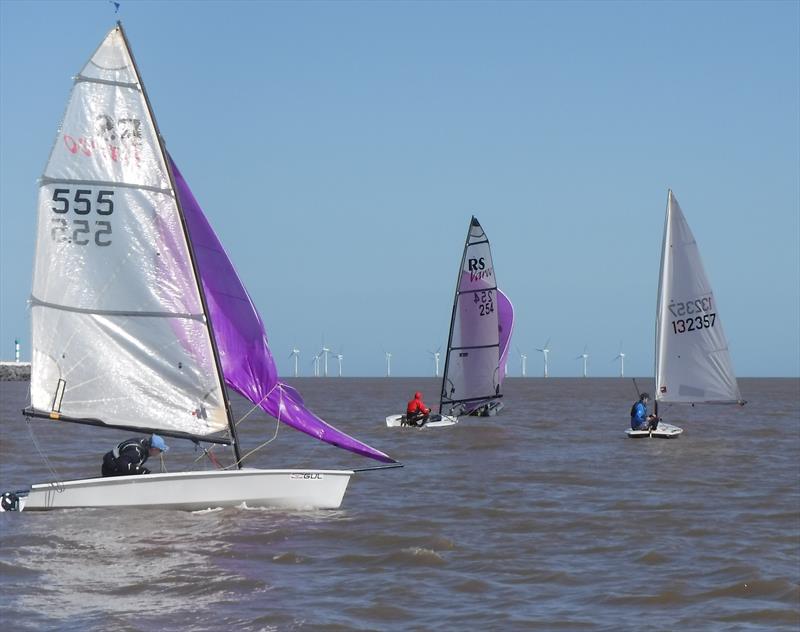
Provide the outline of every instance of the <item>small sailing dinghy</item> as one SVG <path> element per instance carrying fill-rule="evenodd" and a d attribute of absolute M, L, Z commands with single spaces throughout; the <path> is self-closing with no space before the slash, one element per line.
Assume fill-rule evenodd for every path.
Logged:
<path fill-rule="evenodd" d="M 659 403 L 694 404 L 699 403 L 729 403 L 744 404 L 734 372 L 716 301 L 701 260 L 698 246 L 674 194 L 669 190 L 662 249 L 658 296 L 655 348 L 655 415 L 658 416 Z M 627 435 L 632 438 L 646 437 L 673 438 L 684 432 L 681 428 L 659 421 L 656 430 L 627 430 Z"/>
<path fill-rule="evenodd" d="M 460 265 L 451 318 L 438 415 L 432 415 L 425 427 L 440 427 L 456 424 L 460 415 L 495 416 L 503 407 L 501 390 L 513 327 L 514 311 L 510 300 L 497 287 L 489 240 L 477 219 L 473 216 L 470 223 Z M 405 415 L 394 414 L 385 418 L 388 427 L 405 425 Z"/>
<path fill-rule="evenodd" d="M 77 76 L 60 130 L 40 182 L 36 255 L 31 299 L 33 355 L 29 407 L 24 412 L 29 425 L 37 418 L 181 438 L 200 443 L 232 445 L 236 468 L 48 482 L 3 495 L 2 509 L 33 510 L 86 507 L 154 507 L 192 510 L 239 505 L 296 508 L 339 508 L 354 470 L 273 470 L 244 468 L 226 385 L 283 423 L 330 444 L 393 466 L 400 466 L 387 455 L 332 427 L 306 408 L 298 391 L 280 382 L 261 318 L 183 177 L 167 153 L 121 23 L 116 24 Z"/>

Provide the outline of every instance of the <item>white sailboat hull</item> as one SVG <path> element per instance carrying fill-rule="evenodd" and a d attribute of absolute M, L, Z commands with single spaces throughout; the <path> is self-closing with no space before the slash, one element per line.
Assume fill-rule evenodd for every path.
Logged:
<path fill-rule="evenodd" d="M 188 510 L 192 511 L 212 508 L 238 506 L 244 503 L 249 507 L 266 507 L 296 509 L 335 509 L 340 507 L 349 481 L 354 472 L 349 470 L 281 470 L 243 469 L 242 470 L 166 473 L 85 479 L 33 485 L 26 496 L 20 495 L 20 508 L 26 511 L 74 508 L 156 508 Z"/>
<path fill-rule="evenodd" d="M 430 418 L 431 420 L 424 424 L 423 428 L 435 428 L 455 425 L 459 421 L 456 417 L 444 415 L 432 414 Z M 399 414 L 386 416 L 386 425 L 389 427 L 399 427 L 404 426 L 403 421 L 405 415 Z"/>
<path fill-rule="evenodd" d="M 661 422 L 659 422 L 657 428 L 654 430 L 637 430 L 629 429 L 625 432 L 629 438 L 676 438 L 683 432 L 683 428 Z"/>

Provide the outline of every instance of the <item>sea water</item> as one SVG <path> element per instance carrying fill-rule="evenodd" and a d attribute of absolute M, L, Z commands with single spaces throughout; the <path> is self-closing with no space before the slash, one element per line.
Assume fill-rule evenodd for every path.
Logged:
<path fill-rule="evenodd" d="M 742 379 L 740 384 L 747 406 L 669 406 L 659 410 L 666 421 L 684 427 L 684 435 L 675 440 L 627 439 L 628 413 L 636 394 L 630 379 L 507 379 L 505 410 L 494 419 L 463 418 L 457 426 L 439 429 L 386 428 L 384 417 L 401 411 L 415 390 L 422 390 L 429 405 L 435 403 L 440 384 L 434 379 L 293 379 L 311 408 L 338 427 L 395 457 L 405 468 L 356 474 L 339 511 L 285 511 L 239 508 L 192 513 L 168 510 L 78 510 L 0 514 L 0 620 L 8 630 L 557 630 L 797 630 L 800 625 L 800 379 Z M 0 382 L 0 491 L 17 489 L 58 476 L 76 478 L 99 475 L 102 454 L 131 433 L 37 420 L 27 426 L 19 411 L 27 404 L 27 382 Z M 287 427 L 279 427 L 275 438 L 248 460 L 259 467 L 367 468 L 374 463 L 321 443 Z M 240 398 L 233 401 L 245 451 L 274 437 L 277 425 Z M 164 468 L 213 467 L 189 442 L 171 439 Z M 652 380 L 641 379 L 638 386 L 652 391 Z M 231 460 L 226 450 L 216 447 L 220 460 Z"/>

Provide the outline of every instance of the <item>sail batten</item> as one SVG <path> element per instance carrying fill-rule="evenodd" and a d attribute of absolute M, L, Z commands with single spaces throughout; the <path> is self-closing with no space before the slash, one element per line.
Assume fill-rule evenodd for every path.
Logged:
<path fill-rule="evenodd" d="M 54 178 L 43 176 L 39 179 L 40 187 L 51 184 L 82 185 L 137 189 L 139 190 L 160 193 L 174 198 L 173 189 L 149 186 L 133 183 L 120 182 L 97 180 L 85 180 L 62 178 Z"/>
<path fill-rule="evenodd" d="M 31 295 L 29 300 L 31 307 L 45 307 L 51 309 L 84 314 L 102 316 L 119 316 L 134 317 L 157 318 L 175 318 L 197 320 L 201 322 L 205 322 L 205 316 L 201 313 L 192 314 L 188 313 L 164 312 L 153 312 L 135 311 L 86 309 L 57 304 L 43 301 Z"/>
<path fill-rule="evenodd" d="M 101 84 L 135 90 L 136 91 L 141 92 L 141 88 L 138 84 L 129 82 L 116 81 L 89 77 L 81 75 L 77 75 L 74 80 L 76 84 L 81 82 Z"/>
<path fill-rule="evenodd" d="M 673 193 L 669 191 L 662 246 L 656 321 L 656 400 L 663 402 L 708 403 L 736 402 L 741 400 L 716 299 L 707 277 L 694 236 Z"/>

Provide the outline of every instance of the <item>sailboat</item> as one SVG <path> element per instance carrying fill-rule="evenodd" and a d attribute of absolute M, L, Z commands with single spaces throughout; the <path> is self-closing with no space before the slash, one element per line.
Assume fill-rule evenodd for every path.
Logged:
<path fill-rule="evenodd" d="M 44 419 L 186 439 L 196 443 L 232 445 L 234 464 L 226 469 L 52 481 L 2 495 L 2 509 L 26 510 L 87 507 L 154 507 L 192 510 L 240 505 L 294 508 L 338 508 L 354 472 L 400 466 L 391 457 L 332 427 L 308 409 L 297 391 L 279 380 L 262 320 L 226 253 L 165 146 L 122 25 L 116 23 L 75 79 L 65 114 L 40 183 L 36 251 L 31 299 L 33 355 L 29 407 L 23 411 L 30 426 Z M 361 470 L 261 469 L 244 467 L 227 388 L 233 389 L 276 419 L 321 441 L 386 464 Z"/>
<path fill-rule="evenodd" d="M 695 404 L 704 403 L 729 403 L 744 404 L 739 390 L 721 321 L 719 308 L 703 266 L 696 241 L 674 194 L 669 190 L 662 247 L 657 306 L 655 347 L 655 414 L 657 418 L 659 403 Z M 659 421 L 656 430 L 626 430 L 630 438 L 644 437 L 674 438 L 684 431 L 676 426 Z"/>
<path fill-rule="evenodd" d="M 513 305 L 508 298 L 497 286 L 489 241 L 477 218 L 472 216 L 470 222 L 461 260 L 452 311 L 438 415 L 431 415 L 426 427 L 446 426 L 456 424 L 460 415 L 494 416 L 503 408 L 501 391 L 514 321 Z M 404 415 L 391 415 L 386 418 L 387 426 L 399 426 L 404 424 Z"/>

